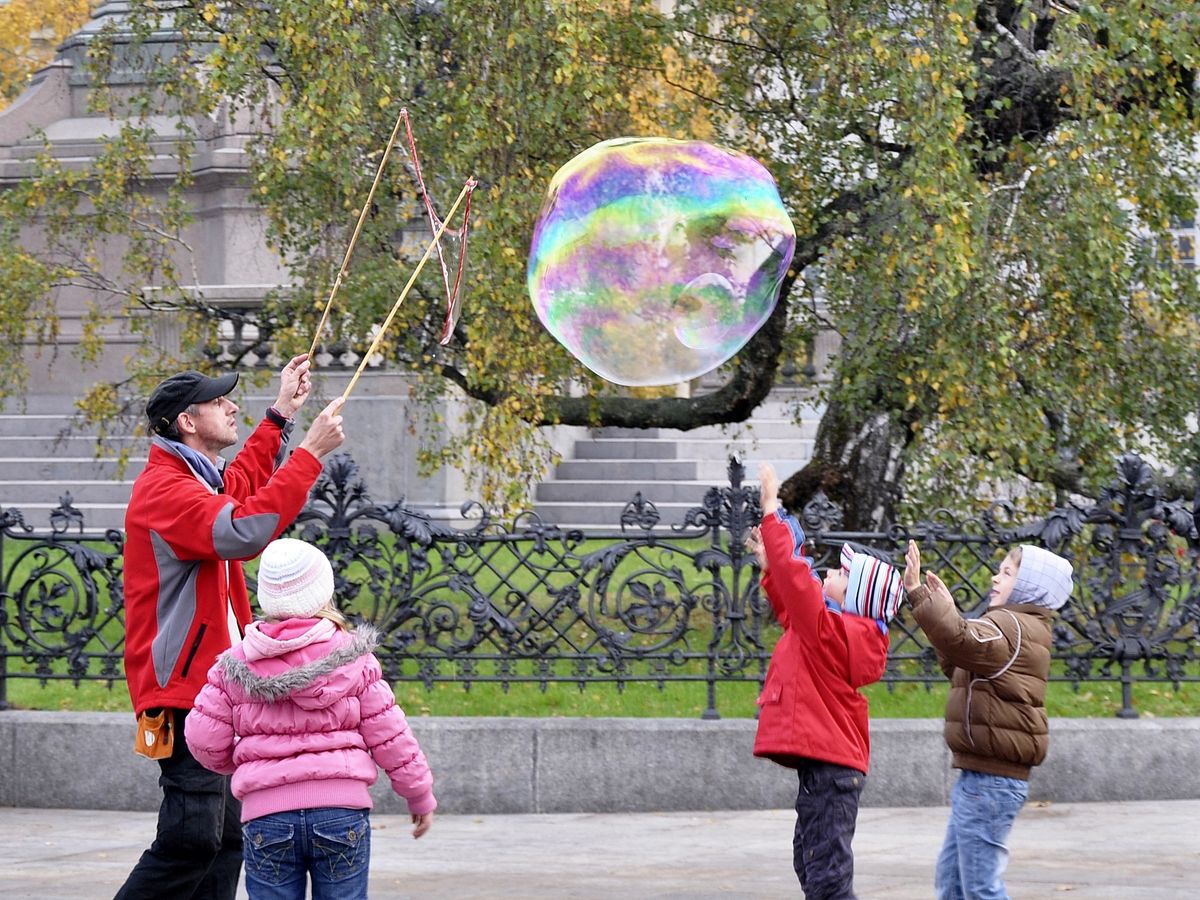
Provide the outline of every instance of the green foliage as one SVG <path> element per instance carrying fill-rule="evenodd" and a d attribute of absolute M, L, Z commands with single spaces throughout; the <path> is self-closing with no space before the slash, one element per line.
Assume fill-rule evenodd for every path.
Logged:
<path fill-rule="evenodd" d="M 843 341 L 827 400 L 866 419 L 875 410 L 903 421 L 912 435 L 904 451 L 911 516 L 936 503 L 969 508 L 985 484 L 1022 487 L 1030 502 L 1043 504 L 1064 488 L 1088 490 L 1107 478 L 1116 452 L 1133 449 L 1183 467 L 1195 461 L 1195 427 L 1187 425 L 1200 357 L 1200 297 L 1195 276 L 1166 253 L 1171 222 L 1192 216 L 1197 185 L 1195 79 L 1200 11 L 1193 3 L 1009 4 L 978 2 L 904 3 L 742 3 L 699 0 L 676 7 L 694 56 L 715 60 L 724 91 L 706 99 L 727 112 L 719 131 L 723 142 L 768 154 L 802 236 L 839 213 L 849 223 L 821 248 L 824 258 L 802 274 L 822 292 Z"/>
<path fill-rule="evenodd" d="M 476 480 L 486 502 L 503 505 L 523 502 L 527 482 L 540 476 L 552 455 L 534 424 L 546 417 L 545 402 L 573 378 L 600 388 L 541 328 L 526 297 L 525 263 L 528 241 L 546 183 L 564 160 L 602 138 L 663 125 L 653 84 L 662 56 L 645 3 L 485 2 L 434 7 L 402 2 L 295 0 L 267 4 L 235 1 L 171 9 L 171 22 L 189 42 L 170 78 L 199 110 L 220 110 L 249 124 L 252 198 L 264 207 L 274 248 L 291 263 L 293 288 L 266 312 L 281 351 L 306 349 L 398 111 L 409 108 L 431 198 L 443 214 L 467 177 L 477 176 L 463 318 L 450 348 L 437 346 L 444 303 L 429 265 L 380 348 L 394 361 L 420 375 L 422 395 L 431 398 L 457 386 L 490 401 L 466 406 L 463 435 L 442 443 L 426 441 L 425 466 L 458 463 Z M 400 136 L 333 312 L 329 341 L 344 341 L 362 352 L 426 244 L 418 224 L 423 217 L 413 165 Z M 143 2 L 136 13 L 146 29 L 155 27 L 155 11 Z"/>
<path fill-rule="evenodd" d="M 34 72 L 53 58 L 54 48 L 71 33 L 87 21 L 90 7 L 96 5 L 92 0 L 7 0 L 0 8 L 0 108 L 5 107 L 24 90 Z"/>
<path fill-rule="evenodd" d="M 423 397 L 466 391 L 463 427 L 425 453 L 426 466 L 456 463 L 477 478 L 487 502 L 515 503 L 553 457 L 535 426 L 556 421 L 565 395 L 586 395 L 580 424 L 604 424 L 610 398 L 658 411 L 663 401 L 598 383 L 544 332 L 530 309 L 524 280 L 528 242 L 549 178 L 570 157 L 599 140 L 630 133 L 697 137 L 751 152 L 774 172 L 800 237 L 788 329 L 772 352 L 789 355 L 812 329 L 831 323 L 844 340 L 826 400 L 843 413 L 846 434 L 872 414 L 903 424 L 897 472 L 912 505 L 970 506 L 982 483 L 1016 486 L 1035 504 L 1107 478 L 1115 451 L 1138 450 L 1180 467 L 1200 461 L 1196 437 L 1186 424 L 1200 354 L 1197 279 L 1163 252 L 1171 223 L 1194 211 L 1198 7 L 1190 0 L 1089 3 L 912 2 L 679 0 L 667 16 L 650 0 L 505 0 L 436 4 L 378 0 L 256 0 L 160 5 L 137 0 L 130 15 L 143 38 L 165 21 L 184 41 L 174 56 L 147 58 L 155 75 L 145 92 L 99 99 L 129 119 L 90 174 L 61 170 L 46 155 L 37 175 L 2 199 L 13 221 L 38 220 L 61 255 L 33 254 L 6 241 L 0 264 L 17 287 L 0 325 L 36 324 L 54 337 L 46 290 L 88 286 L 127 310 L 185 309 L 193 348 L 207 341 L 208 310 L 179 286 L 191 280 L 178 271 L 188 176 L 165 189 L 147 184 L 150 110 L 179 114 L 178 170 L 190 173 L 191 135 L 204 118 L 237 123 L 252 159 L 249 188 L 270 222 L 269 239 L 292 270 L 292 289 L 269 303 L 262 324 L 284 352 L 306 348 L 398 110 L 410 109 L 430 194 L 443 212 L 468 176 L 478 177 L 462 320 L 449 348 L 436 345 L 443 299 L 428 267 L 382 348 L 391 360 L 420 374 Z M 334 312 L 329 338 L 363 349 L 425 245 L 411 162 L 401 146 L 388 168 Z M 123 247 L 122 272 L 97 272 L 97 252 L 105 239 Z M 100 42 L 92 54 L 100 72 L 136 51 Z M 829 304 L 825 320 L 805 301 L 819 296 Z M 97 415 L 108 410 L 112 394 L 89 401 Z M 161 284 L 152 299 L 127 285 Z M 164 363 L 142 359 L 132 374 Z M 94 322 L 115 311 L 101 303 Z"/>

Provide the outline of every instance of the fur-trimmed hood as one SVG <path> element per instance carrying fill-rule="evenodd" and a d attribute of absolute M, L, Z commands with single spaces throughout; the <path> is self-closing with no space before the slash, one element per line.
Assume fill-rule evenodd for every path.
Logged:
<path fill-rule="evenodd" d="M 350 632 L 335 631 L 328 640 L 315 641 L 271 658 L 248 661 L 241 646 L 222 654 L 218 662 L 228 683 L 241 689 L 250 699 L 274 702 L 290 696 L 301 707 L 311 709 L 326 707 L 355 689 L 362 677 L 364 665 L 379 642 L 379 631 L 371 625 L 361 624 Z M 351 664 L 361 660 L 362 664 L 355 666 Z"/>

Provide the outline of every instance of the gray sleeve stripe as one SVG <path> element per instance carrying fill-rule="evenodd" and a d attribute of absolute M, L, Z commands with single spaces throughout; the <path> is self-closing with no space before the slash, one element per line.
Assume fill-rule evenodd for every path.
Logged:
<path fill-rule="evenodd" d="M 234 504 L 230 503 L 219 512 L 213 524 L 212 538 L 215 551 L 222 559 L 239 559 L 252 557 L 258 555 L 270 541 L 276 530 L 280 516 L 276 513 L 265 513 L 233 519 Z"/>
<path fill-rule="evenodd" d="M 295 425 L 294 421 L 290 420 L 281 428 L 281 441 L 279 449 L 273 461 L 273 468 L 277 470 L 285 462 L 287 458 L 290 439 Z"/>
<path fill-rule="evenodd" d="M 167 542 L 157 532 L 150 530 L 150 536 L 158 574 L 159 589 L 156 607 L 157 628 L 152 644 L 152 658 L 156 681 L 159 687 L 165 688 L 179 660 L 196 614 L 196 579 L 200 563 L 193 561 L 186 562 L 180 561 Z"/>

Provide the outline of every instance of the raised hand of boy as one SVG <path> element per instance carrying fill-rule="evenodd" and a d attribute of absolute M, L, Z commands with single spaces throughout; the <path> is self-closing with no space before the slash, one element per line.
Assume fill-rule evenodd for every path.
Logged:
<path fill-rule="evenodd" d="M 953 597 L 944 582 L 937 575 L 929 571 L 926 575 L 926 583 L 932 597 L 936 598 L 939 602 L 953 606 L 954 602 Z"/>
<path fill-rule="evenodd" d="M 745 547 L 753 554 L 757 561 L 760 571 L 765 572 L 767 569 L 767 557 L 761 534 L 761 530 L 759 526 L 754 526 L 750 530 L 745 542 Z"/>
<path fill-rule="evenodd" d="M 905 559 L 906 565 L 903 575 L 903 584 L 907 593 L 916 589 L 921 583 L 920 574 L 921 562 L 919 549 L 915 541 L 910 540 L 907 546 Z"/>
<path fill-rule="evenodd" d="M 758 471 L 760 487 L 760 503 L 763 515 L 770 515 L 776 512 L 779 506 L 778 498 L 779 480 L 775 470 L 769 462 L 761 462 Z"/>

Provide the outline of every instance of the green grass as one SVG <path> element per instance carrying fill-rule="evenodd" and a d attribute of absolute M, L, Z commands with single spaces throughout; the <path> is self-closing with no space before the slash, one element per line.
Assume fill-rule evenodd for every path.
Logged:
<path fill-rule="evenodd" d="M 504 691 L 497 684 L 475 684 L 468 690 L 457 684 L 436 684 L 431 692 L 415 682 L 399 682 L 394 685 L 398 700 L 410 716 L 625 717 L 699 718 L 706 706 L 705 685 L 693 683 L 669 683 L 661 690 L 651 684 L 629 684 L 622 692 L 607 684 L 594 684 L 581 691 L 574 684 L 550 684 L 544 692 L 535 685 L 517 684 Z M 14 708 L 54 710 L 130 711 L 124 682 L 115 683 L 111 690 L 102 684 L 86 683 L 76 687 L 65 681 L 55 681 L 42 688 L 35 680 L 19 679 L 8 681 L 8 700 Z M 943 684 L 927 689 L 921 684 L 906 683 L 894 685 L 877 684 L 866 689 L 873 718 L 940 718 L 944 710 L 947 687 Z M 1112 717 L 1121 707 L 1120 684 L 1084 683 L 1076 690 L 1067 683 L 1053 682 L 1048 689 L 1047 710 L 1054 717 Z M 1134 706 L 1143 717 L 1200 716 L 1200 684 L 1184 683 L 1177 692 L 1169 685 L 1146 683 L 1134 687 Z M 751 717 L 755 711 L 756 683 L 723 683 L 717 687 L 717 710 L 723 718 Z"/>

